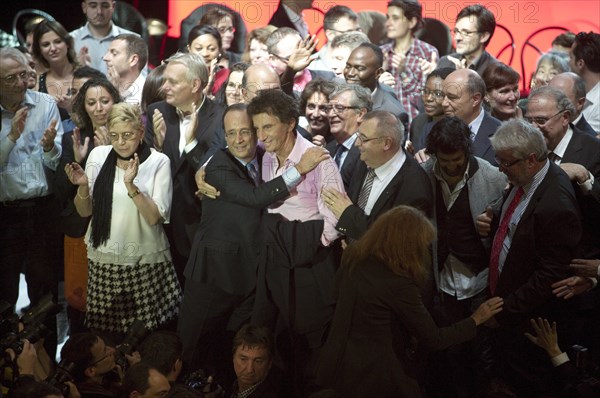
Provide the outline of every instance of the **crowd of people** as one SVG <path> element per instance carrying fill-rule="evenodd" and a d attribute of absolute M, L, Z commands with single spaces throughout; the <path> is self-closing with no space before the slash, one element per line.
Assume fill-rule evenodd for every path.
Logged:
<path fill-rule="evenodd" d="M 423 34 L 423 6 L 416 0 L 389 0 L 382 43 L 353 9 L 335 4 L 323 16 L 324 45 L 310 35 L 301 14 L 313 1 L 281 0 L 268 25 L 249 32 L 242 52 L 234 52 L 236 14 L 222 6 L 207 7 L 198 24 L 185 33 L 186 50 L 170 55 L 157 67 L 148 64 L 148 45 L 139 35 L 113 24 L 114 0 L 82 0 L 85 25 L 69 33 L 58 20 L 29 23 L 26 47 L 0 47 L 0 219 L 0 298 L 14 311 L 23 271 L 32 309 L 49 293 L 58 300 L 59 281 L 63 281 L 69 332 L 56 364 L 58 324 L 53 316 L 44 321 L 50 333 L 4 347 L 12 374 L 4 385 L 13 397 L 238 397 L 594 397 L 600 389 L 584 377 L 600 375 L 600 296 L 597 284 L 600 273 L 600 33 L 562 33 L 538 60 L 533 76 L 523 76 L 485 50 L 497 28 L 493 12 L 478 3 L 459 10 L 453 30 L 454 48 L 450 53 Z M 531 79 L 526 93 L 519 90 L 520 79 Z M 575 364 L 569 359 L 570 347 L 579 347 Z"/>

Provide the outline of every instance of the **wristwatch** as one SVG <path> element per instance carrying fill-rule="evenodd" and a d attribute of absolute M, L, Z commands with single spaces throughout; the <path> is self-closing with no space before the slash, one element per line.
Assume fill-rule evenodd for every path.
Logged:
<path fill-rule="evenodd" d="M 132 193 L 129 193 L 128 191 L 128 196 L 133 199 L 135 197 L 140 194 L 140 193 L 139 189 L 135 188 L 137 189 Z"/>

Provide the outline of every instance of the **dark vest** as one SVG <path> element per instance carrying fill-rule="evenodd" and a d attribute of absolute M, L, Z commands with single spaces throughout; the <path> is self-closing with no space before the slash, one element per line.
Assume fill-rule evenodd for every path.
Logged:
<path fill-rule="evenodd" d="M 441 183 L 436 179 L 436 210 L 438 234 L 438 263 L 439 269 L 442 269 L 445 262 L 450 253 L 459 260 L 467 265 L 473 272 L 478 273 L 487 267 L 488 263 L 488 259 L 486 251 L 477 232 L 472 218 L 469 201 L 468 190 L 468 185 L 464 186 L 456 200 L 448 212 L 443 197 Z M 470 166 L 469 175 L 471 175 L 477 170 L 477 162 L 470 161 Z"/>

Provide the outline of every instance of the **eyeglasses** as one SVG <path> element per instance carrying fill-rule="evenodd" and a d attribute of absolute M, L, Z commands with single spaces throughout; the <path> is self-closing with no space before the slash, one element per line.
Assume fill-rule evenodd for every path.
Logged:
<path fill-rule="evenodd" d="M 244 138 L 248 138 L 251 137 L 254 133 L 254 131 L 249 129 L 243 129 L 239 130 L 231 130 L 226 132 L 225 135 L 226 139 L 232 139 L 237 138 L 238 134 Z"/>
<path fill-rule="evenodd" d="M 421 91 L 423 97 L 427 98 L 428 97 L 431 95 L 433 95 L 435 99 L 443 99 L 445 95 L 444 95 L 443 91 L 439 90 L 430 90 L 426 88 L 423 88 Z"/>
<path fill-rule="evenodd" d="M 496 157 L 495 158 L 495 159 L 499 166 L 505 169 L 507 169 L 524 160 L 526 159 L 518 159 L 510 162 L 504 161 Z"/>
<path fill-rule="evenodd" d="M 387 138 L 384 136 L 375 137 L 371 138 L 368 138 L 362 134 L 360 133 L 356 133 L 357 137 L 357 140 L 359 140 L 361 144 L 365 144 L 371 141 L 383 138 Z"/>
<path fill-rule="evenodd" d="M 289 57 L 282 57 L 278 55 L 271 53 L 269 54 L 276 58 L 287 64 L 289 61 Z"/>
<path fill-rule="evenodd" d="M 120 134 L 116 133 L 109 133 L 109 138 L 111 142 L 116 142 L 121 140 L 122 139 L 126 141 L 132 140 L 136 138 L 136 132 L 125 132 Z"/>
<path fill-rule="evenodd" d="M 222 27 L 218 28 L 219 33 L 222 35 L 226 33 L 226 32 L 235 33 L 236 29 L 232 26 L 228 27 Z"/>
<path fill-rule="evenodd" d="M 339 114 L 343 113 L 346 109 L 360 109 L 359 107 L 355 106 L 346 106 L 339 104 L 326 104 L 321 107 L 325 110 L 325 112 L 329 113 L 332 109 L 334 113 Z"/>
<path fill-rule="evenodd" d="M 530 123 L 539 126 L 544 126 L 548 121 L 561 114 L 566 111 L 563 109 L 554 115 L 550 117 L 531 117 L 525 116 L 524 119 Z"/>
<path fill-rule="evenodd" d="M 14 84 L 17 80 L 17 78 L 21 80 L 26 80 L 29 78 L 29 74 L 27 71 L 23 71 L 17 74 L 14 74 L 3 77 L 2 76 L 2 81 L 3 81 L 8 84 Z"/>
<path fill-rule="evenodd" d="M 88 367 L 92 367 L 96 365 L 104 360 L 109 357 L 109 356 L 113 354 L 109 352 L 110 353 L 105 354 L 103 357 L 96 361 L 89 364 Z"/>
<path fill-rule="evenodd" d="M 464 37 L 468 37 L 474 34 L 479 33 L 478 31 L 472 31 L 455 29 L 453 31 L 454 35 L 459 35 Z"/>

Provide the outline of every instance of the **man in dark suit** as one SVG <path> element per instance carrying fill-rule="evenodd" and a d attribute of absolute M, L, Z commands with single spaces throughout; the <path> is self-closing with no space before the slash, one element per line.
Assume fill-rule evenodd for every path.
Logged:
<path fill-rule="evenodd" d="M 433 201 L 432 189 L 427 174 L 412 157 L 406 155 L 401 145 L 404 133 L 403 126 L 393 114 L 383 111 L 372 111 L 366 115 L 359 129 L 355 145 L 359 148 L 361 162 L 357 163 L 347 195 L 332 189 L 323 189 L 323 195 L 326 205 L 339 219 L 336 229 L 348 237 L 354 239 L 359 239 L 373 222 L 386 211 L 398 205 L 409 205 L 420 209 L 430 217 Z"/>
<path fill-rule="evenodd" d="M 297 30 L 303 39 L 309 35 L 308 27 L 302 16 L 302 10 L 312 8 L 313 0 L 280 0 L 280 3 L 269 21 L 269 25 L 275 26 L 279 28 L 284 27 L 288 27 Z"/>
<path fill-rule="evenodd" d="M 490 137 L 495 133 L 501 122 L 483 109 L 482 102 L 486 92 L 486 87 L 484 81 L 475 71 L 468 69 L 460 69 L 447 76 L 443 83 L 443 91 L 445 96 L 442 105 L 446 116 L 456 116 L 466 122 L 471 130 L 472 150 L 472 155 L 485 159 L 493 165 L 497 165 L 494 155 L 494 151 L 490 142 Z M 422 164 L 429 156 L 423 148 L 414 157 Z"/>
<path fill-rule="evenodd" d="M 492 232 L 493 240 L 489 268 L 490 295 L 504 298 L 503 311 L 489 324 L 498 326 L 495 332 L 499 376 L 516 390 L 517 395 L 530 397 L 553 396 L 555 390 L 551 378 L 551 367 L 544 359 L 543 353 L 531 345 L 523 333 L 529 330 L 529 319 L 540 316 L 559 321 L 561 327 L 568 322 L 560 322 L 560 315 L 565 304 L 552 296 L 551 284 L 569 275 L 569 263 L 576 251 L 582 232 L 579 212 L 574 192 L 568 177 L 561 169 L 547 159 L 547 148 L 543 136 L 537 128 L 523 120 L 514 119 L 504 123 L 491 139 L 501 169 L 512 185 L 501 207 L 495 211 L 489 210 L 477 217 L 478 231 L 484 236 Z"/>
<path fill-rule="evenodd" d="M 169 239 L 174 264 L 180 280 L 189 255 L 192 241 L 200 220 L 201 212 L 200 202 L 194 195 L 196 188 L 194 177 L 195 173 L 207 158 L 219 148 L 225 147 L 222 131 L 222 108 L 210 99 L 203 95 L 203 90 L 208 81 L 208 69 L 199 55 L 178 53 L 170 58 L 164 72 L 165 82 L 162 87 L 165 94 L 165 100 L 148 106 L 148 115 L 152 115 L 152 122 L 146 125 L 145 138 L 148 143 L 168 156 L 170 160 L 173 183 L 173 201 L 170 224 L 165 225 L 165 230 Z"/>
<path fill-rule="evenodd" d="M 390 112 L 400 119 L 404 126 L 404 130 L 408 131 L 409 121 L 408 114 L 400 102 L 392 91 L 383 87 L 378 80 L 379 76 L 383 73 L 383 53 L 379 47 L 371 43 L 362 43 L 352 51 L 347 61 L 344 71 L 344 76 L 347 83 L 358 84 L 370 90 L 372 94 L 373 106 L 374 112 L 379 110 Z"/>
<path fill-rule="evenodd" d="M 264 150 L 257 148 L 257 137 L 244 103 L 227 107 L 223 119 L 227 149 L 217 151 L 205 167 L 205 180 L 220 192 L 220 196 L 216 200 L 204 199 L 200 224 L 194 238 L 190 255 L 184 274 L 186 278 L 184 297 L 181 307 L 178 330 L 183 344 L 184 362 L 192 369 L 221 369 L 227 361 L 232 336 L 250 317 L 254 301 L 258 256 L 257 232 L 263 208 L 276 201 L 285 199 L 302 177 L 327 157 L 321 148 L 306 152 L 299 164 L 284 175 L 260 185 L 260 172 Z"/>
<path fill-rule="evenodd" d="M 449 68 L 462 69 L 467 68 L 476 71 L 481 77 L 487 67 L 498 60 L 485 50 L 494 34 L 496 23 L 495 18 L 492 12 L 480 4 L 477 4 L 468 6 L 461 10 L 457 16 L 455 27 L 453 31 L 455 39 L 456 48 L 456 52 L 442 57 L 438 63 L 437 68 Z"/>
<path fill-rule="evenodd" d="M 335 139 L 326 144 L 326 148 L 330 153 L 339 168 L 344 184 L 345 189 L 348 190 L 356 164 L 360 161 L 360 152 L 358 148 L 355 144 L 358 129 L 366 113 L 372 111 L 372 102 L 370 92 L 366 89 L 358 85 L 342 84 L 335 89 L 330 96 L 329 101 L 328 115 L 330 128 L 330 132 Z"/>
<path fill-rule="evenodd" d="M 583 237 L 578 255 L 586 259 L 600 258 L 600 200 L 590 194 L 595 187 L 600 190 L 600 141 L 578 129 L 570 123 L 571 117 L 576 111 L 570 100 L 564 92 L 551 86 L 543 86 L 531 92 L 525 118 L 538 127 L 544 136 L 549 152 L 549 158 L 566 172 L 570 179 L 583 215 Z"/>
<path fill-rule="evenodd" d="M 574 107 L 574 112 L 571 116 L 571 123 L 580 130 L 591 135 L 592 137 L 596 138 L 597 134 L 588 122 L 582 112 L 586 99 L 585 81 L 578 75 L 572 72 L 564 72 L 553 77 L 549 84 L 549 85 L 562 91 L 569 99 Z"/>

